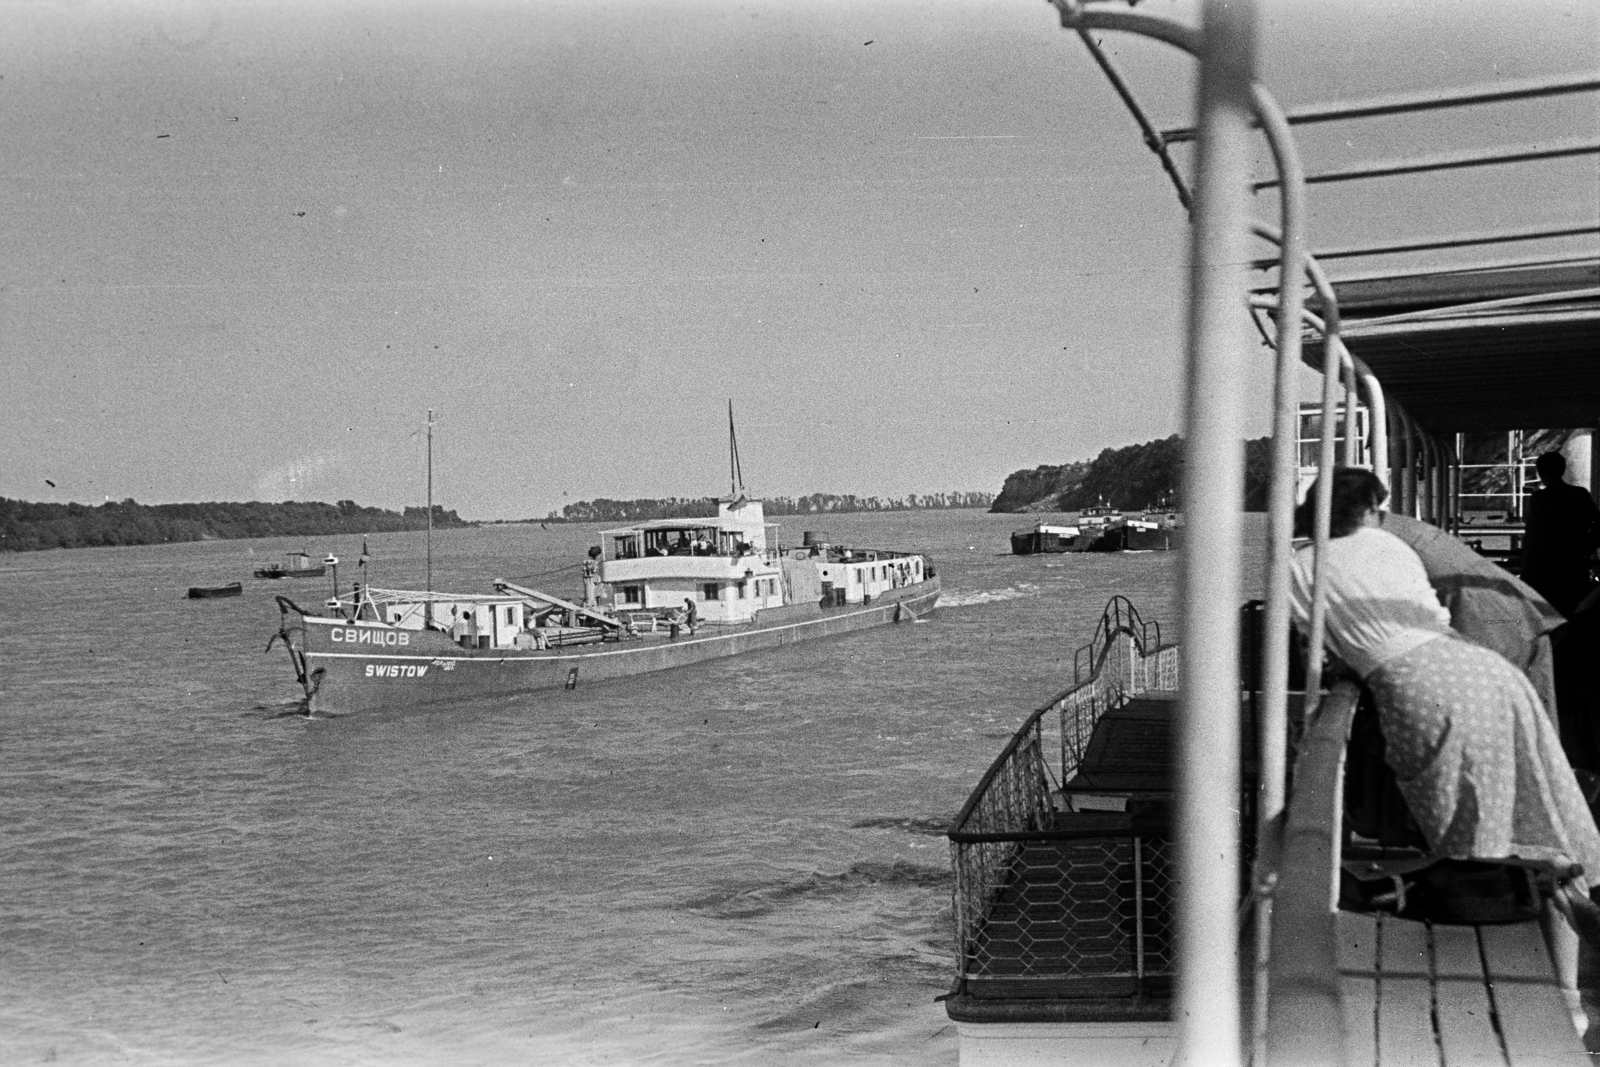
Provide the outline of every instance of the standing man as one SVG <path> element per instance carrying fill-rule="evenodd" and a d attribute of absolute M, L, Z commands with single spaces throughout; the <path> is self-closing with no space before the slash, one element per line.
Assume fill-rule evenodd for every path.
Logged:
<path fill-rule="evenodd" d="M 692 598 L 686 598 L 684 602 L 685 606 L 685 613 L 684 617 L 685 623 L 688 633 L 692 636 L 696 627 L 697 621 L 697 608 Z"/>
<path fill-rule="evenodd" d="M 1559 452 L 1548 452 L 1538 457 L 1535 464 L 1543 486 L 1528 497 L 1521 577 L 1564 615 L 1570 617 L 1591 587 L 1589 561 L 1596 547 L 1600 547 L 1600 511 L 1587 489 L 1564 482 L 1566 461 Z"/>

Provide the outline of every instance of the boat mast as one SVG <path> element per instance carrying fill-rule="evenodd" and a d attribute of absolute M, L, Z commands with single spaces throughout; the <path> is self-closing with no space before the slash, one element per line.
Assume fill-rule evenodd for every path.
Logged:
<path fill-rule="evenodd" d="M 737 496 L 742 493 L 744 486 L 738 454 L 732 401 L 730 397 L 728 404 L 730 440 L 730 496 Z"/>
<path fill-rule="evenodd" d="M 432 459 L 433 409 L 427 409 L 427 528 L 426 551 L 426 587 L 430 595 L 433 589 L 432 574 L 433 506 L 433 478 Z M 425 626 L 432 627 L 432 600 L 430 596 L 425 605 Z"/>

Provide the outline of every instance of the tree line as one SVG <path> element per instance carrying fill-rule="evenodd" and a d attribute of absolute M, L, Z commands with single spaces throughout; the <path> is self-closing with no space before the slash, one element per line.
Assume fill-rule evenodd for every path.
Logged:
<path fill-rule="evenodd" d="M 1106 448 L 1095 459 L 1019 471 L 1009 475 L 990 509 L 995 513 L 1046 510 L 1070 512 L 1101 503 L 1123 510 L 1177 505 L 1183 470 L 1183 443 L 1179 434 L 1166 438 L 1116 449 Z M 1265 511 L 1270 472 L 1270 436 L 1244 442 L 1245 511 Z"/>
<path fill-rule="evenodd" d="M 362 506 L 349 499 L 332 504 L 319 502 L 224 502 L 142 505 L 131 499 L 94 506 L 72 503 L 34 503 L 0 497 L 0 550 L 13 551 L 198 541 L 203 540 L 391 532 L 426 529 L 428 518 L 426 507 L 407 507 L 401 512 Z M 433 524 L 437 528 L 469 526 L 453 511 L 434 504 Z"/>
<path fill-rule="evenodd" d="M 987 508 L 995 501 L 992 493 L 954 491 L 886 498 L 848 494 L 817 493 L 799 497 L 762 497 L 764 511 L 768 516 L 803 515 L 850 512 L 871 512 Z M 610 522 L 631 523 L 655 519 L 712 517 L 718 512 L 715 498 L 679 498 L 615 500 L 604 498 L 565 505 L 559 519 L 568 522 Z"/>

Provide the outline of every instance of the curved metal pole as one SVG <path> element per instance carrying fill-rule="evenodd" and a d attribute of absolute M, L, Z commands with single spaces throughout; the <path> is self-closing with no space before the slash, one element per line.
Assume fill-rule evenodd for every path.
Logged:
<path fill-rule="evenodd" d="M 1238 853 L 1238 627 L 1240 502 L 1243 482 L 1238 443 L 1246 321 L 1240 314 L 1248 294 L 1249 149 L 1257 17 L 1253 0 L 1203 0 L 1201 32 L 1135 12 L 1086 10 L 1072 0 L 1056 0 L 1063 26 L 1071 30 L 1101 28 L 1133 32 L 1172 44 L 1200 58 L 1198 144 L 1189 280 L 1184 505 L 1192 532 L 1181 563 L 1180 598 L 1185 639 L 1179 724 L 1180 751 L 1197 757 L 1180 759 L 1179 817 L 1180 821 L 1179 974 L 1175 1014 L 1180 1059 L 1225 1067 L 1241 1063 L 1236 920 Z"/>
<path fill-rule="evenodd" d="M 1297 366 L 1301 362 L 1306 262 L 1304 168 L 1283 113 L 1269 93 L 1257 83 L 1252 92 L 1255 110 L 1283 181 L 1280 209 L 1279 315 L 1276 334 L 1273 395 L 1274 415 L 1268 501 L 1268 522 L 1261 643 L 1261 690 L 1258 761 L 1257 858 L 1253 880 L 1260 895 L 1257 913 L 1252 1058 L 1256 1062 L 1266 1057 L 1272 1004 L 1266 973 L 1274 942 L 1274 904 L 1269 892 L 1279 864 L 1277 829 L 1286 807 L 1288 747 L 1287 702 L 1289 681 L 1291 552 L 1299 467 Z"/>
<path fill-rule="evenodd" d="M 1404 432 L 1402 477 L 1401 488 L 1404 513 L 1409 517 L 1418 518 L 1417 465 L 1418 433 L 1414 421 L 1402 410 L 1401 415 Z"/>
<path fill-rule="evenodd" d="M 1247 225 L 1251 208 L 1248 187 L 1257 14 L 1249 0 L 1204 0 L 1200 38 L 1199 129 L 1189 286 L 1184 502 L 1192 534 L 1181 564 L 1181 598 L 1185 646 L 1180 724 L 1182 751 L 1204 759 L 1184 759 L 1180 770 L 1181 876 L 1185 891 L 1179 895 L 1180 968 L 1175 1009 L 1180 1057 L 1190 1063 L 1226 1067 L 1242 1062 L 1235 908 L 1239 862 L 1237 814 L 1239 771 L 1238 623 L 1240 507 L 1243 485 L 1239 448 L 1244 354 L 1249 349 L 1242 310 L 1248 291 Z"/>
<path fill-rule="evenodd" d="M 1343 360 L 1344 402 L 1343 414 L 1344 442 L 1342 460 L 1343 465 L 1352 467 L 1357 465 L 1358 460 L 1357 437 L 1358 424 L 1356 375 L 1353 360 L 1347 359 Z"/>
<path fill-rule="evenodd" d="M 1346 348 L 1340 335 L 1329 331 L 1322 317 L 1308 310 L 1302 310 L 1301 320 L 1325 337 L 1325 343 L 1339 345 L 1341 365 L 1347 376 L 1353 373 L 1366 397 L 1369 413 L 1369 422 L 1367 435 L 1370 465 L 1387 489 L 1393 480 L 1390 440 L 1391 436 L 1390 423 L 1394 417 L 1382 386 L 1369 366 Z M 1279 301 L 1269 296 L 1255 296 L 1250 300 L 1253 308 L 1280 309 Z M 1276 243 L 1276 231 L 1257 223 L 1256 233 Z M 1314 255 L 1308 262 L 1315 264 Z"/>
<path fill-rule="evenodd" d="M 1450 486 L 1451 518 L 1450 532 L 1459 536 L 1461 524 L 1461 501 L 1463 462 L 1463 441 L 1461 433 L 1457 433 L 1451 447 L 1451 482 Z"/>
<path fill-rule="evenodd" d="M 1389 459 L 1388 423 L 1386 400 L 1381 386 L 1373 372 L 1364 362 L 1356 359 L 1357 373 L 1365 389 L 1368 398 L 1370 454 L 1371 467 L 1387 489 L 1390 482 Z"/>
<path fill-rule="evenodd" d="M 1404 416 L 1398 405 L 1389 410 L 1389 435 L 1391 441 L 1389 479 L 1390 495 L 1385 505 L 1388 510 L 1403 512 L 1403 474 L 1402 459 L 1404 448 Z"/>
<path fill-rule="evenodd" d="M 1438 525 L 1439 509 L 1437 478 L 1439 466 L 1437 445 L 1431 434 L 1423 433 L 1422 439 L 1423 489 L 1423 508 L 1425 521 Z"/>
<path fill-rule="evenodd" d="M 1320 676 L 1322 644 L 1326 631 L 1326 604 L 1324 574 L 1331 503 L 1331 479 L 1320 475 L 1331 470 L 1334 462 L 1334 441 L 1331 429 L 1334 425 L 1335 397 L 1342 360 L 1349 357 L 1339 336 L 1340 318 L 1337 300 L 1331 284 L 1314 257 L 1307 254 L 1305 261 L 1307 272 L 1324 303 L 1325 335 L 1323 372 L 1322 424 L 1313 535 L 1314 553 L 1312 610 L 1306 650 L 1307 685 L 1305 715 L 1308 719 L 1315 713 L 1320 693 L 1313 681 Z M 1254 223 L 1253 232 L 1281 243 L 1282 237 L 1264 224 Z"/>
<path fill-rule="evenodd" d="M 1298 391 L 1295 375 L 1302 351 L 1301 322 L 1305 314 L 1303 284 L 1307 261 L 1303 167 L 1290 129 L 1274 99 L 1259 86 L 1253 88 L 1253 102 L 1279 172 L 1285 179 L 1280 205 L 1281 230 L 1277 237 L 1281 262 L 1274 384 L 1274 420 L 1268 506 L 1268 538 L 1264 596 L 1260 765 L 1259 828 L 1266 832 L 1283 810 L 1286 796 L 1290 562 L 1298 475 Z M 1258 842 L 1270 839 L 1270 833 L 1261 833 Z"/>
<path fill-rule="evenodd" d="M 1451 443 L 1442 436 L 1434 435 L 1438 459 L 1437 483 L 1436 498 L 1439 502 L 1439 525 L 1448 530 L 1451 522 L 1451 513 L 1450 472 L 1453 464 Z"/>
<path fill-rule="evenodd" d="M 1445 457 L 1445 442 L 1433 434 L 1428 434 L 1427 442 L 1434 453 L 1434 477 L 1430 478 L 1429 492 L 1434 498 L 1434 526 L 1445 526 L 1450 520 L 1450 508 L 1445 500 L 1445 468 L 1449 461 Z"/>

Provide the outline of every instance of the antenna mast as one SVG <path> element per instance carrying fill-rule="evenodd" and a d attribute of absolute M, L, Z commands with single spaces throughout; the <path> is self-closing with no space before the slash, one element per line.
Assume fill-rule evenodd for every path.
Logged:
<path fill-rule="evenodd" d="M 429 593 L 433 591 L 432 570 L 433 506 L 433 472 L 432 463 L 433 409 L 427 410 L 427 506 L 426 586 Z M 432 601 L 430 596 L 425 606 L 426 623 L 431 629 L 432 621 Z"/>
<path fill-rule="evenodd" d="M 740 466 L 734 422 L 733 405 L 730 397 L 728 404 L 730 440 L 730 495 L 737 495 L 743 491 L 742 470 Z"/>

